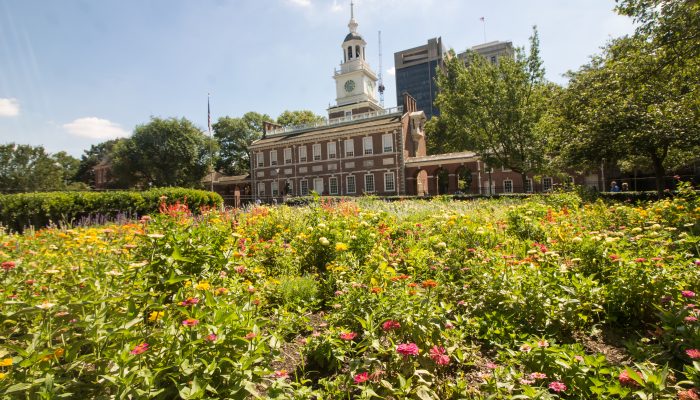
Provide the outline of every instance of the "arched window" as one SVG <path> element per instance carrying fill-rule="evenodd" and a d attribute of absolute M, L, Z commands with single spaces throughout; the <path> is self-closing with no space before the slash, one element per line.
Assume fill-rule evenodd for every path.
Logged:
<path fill-rule="evenodd" d="M 352 46 L 350 46 L 348 47 L 347 60 L 353 59 L 352 58 Z"/>

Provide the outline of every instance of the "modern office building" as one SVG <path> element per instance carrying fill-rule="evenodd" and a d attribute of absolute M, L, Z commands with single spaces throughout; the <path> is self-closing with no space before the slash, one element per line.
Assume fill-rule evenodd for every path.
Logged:
<path fill-rule="evenodd" d="M 470 50 L 479 54 L 495 65 L 501 57 L 505 57 L 514 58 L 515 52 L 512 42 L 495 41 L 473 46 Z M 457 55 L 459 59 L 466 61 L 467 52 L 466 51 Z"/>
<path fill-rule="evenodd" d="M 423 110 L 428 120 L 434 115 L 439 115 L 439 110 L 435 107 L 434 102 L 437 95 L 437 86 L 436 77 L 438 67 L 442 67 L 446 53 L 441 37 L 429 39 L 427 44 L 394 53 L 397 104 L 401 104 L 403 93 L 408 92 L 416 101 L 418 109 Z"/>

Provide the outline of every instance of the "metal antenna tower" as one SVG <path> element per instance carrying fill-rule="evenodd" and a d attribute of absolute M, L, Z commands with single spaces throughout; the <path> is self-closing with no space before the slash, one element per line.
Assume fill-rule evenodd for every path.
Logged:
<path fill-rule="evenodd" d="M 383 77 L 382 54 L 382 48 L 381 35 L 381 31 L 379 31 L 378 34 L 379 61 L 378 89 L 380 96 L 380 104 L 383 109 L 384 106 L 384 95 L 385 87 L 383 83 Z"/>

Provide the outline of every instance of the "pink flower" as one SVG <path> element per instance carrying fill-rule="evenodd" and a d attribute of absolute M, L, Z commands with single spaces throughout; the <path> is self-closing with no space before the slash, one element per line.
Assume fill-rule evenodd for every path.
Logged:
<path fill-rule="evenodd" d="M 245 339 L 250 340 L 256 337 L 257 335 L 253 332 L 249 332 L 249 333 L 245 335 Z"/>
<path fill-rule="evenodd" d="M 519 381 L 521 385 L 530 385 L 534 383 L 535 382 L 534 380 L 530 380 L 522 378 L 518 380 Z"/>
<path fill-rule="evenodd" d="M 357 336 L 357 333 L 351 332 L 344 332 L 339 335 L 339 336 L 342 340 L 351 341 Z"/>
<path fill-rule="evenodd" d="M 695 297 L 695 293 L 693 291 L 687 290 L 683 290 L 682 292 L 681 290 L 681 295 L 685 298 L 691 298 Z"/>
<path fill-rule="evenodd" d="M 556 392 L 562 392 L 566 390 L 567 388 L 565 384 L 559 381 L 552 381 L 548 386 L 548 388 Z"/>
<path fill-rule="evenodd" d="M 444 325 L 445 329 L 448 330 L 454 329 L 456 327 L 450 322 L 446 322 Z"/>
<path fill-rule="evenodd" d="M 532 349 L 532 347 L 531 346 L 527 344 L 523 344 L 520 348 L 520 351 L 527 353 L 529 353 Z"/>
<path fill-rule="evenodd" d="M 634 261 L 638 263 L 641 263 L 646 261 L 646 259 L 644 258 L 639 257 L 641 258 L 636 258 Z"/>
<path fill-rule="evenodd" d="M 360 384 L 366 382 L 368 379 L 369 381 L 369 376 L 368 372 L 361 372 L 363 373 L 356 374 L 354 377 L 354 381 L 356 384 Z"/>
<path fill-rule="evenodd" d="M 244 274 L 246 271 L 246 267 L 241 265 L 234 267 L 235 272 L 239 274 Z"/>
<path fill-rule="evenodd" d="M 198 304 L 199 300 L 198 298 L 194 297 L 190 297 L 185 300 L 179 303 L 179 305 L 184 307 Z"/>
<path fill-rule="evenodd" d="M 213 342 L 217 340 L 218 336 L 216 334 L 212 333 L 208 335 L 206 339 L 207 340 L 211 342 Z"/>
<path fill-rule="evenodd" d="M 274 374 L 277 378 L 281 378 L 285 379 L 289 377 L 289 375 L 287 371 L 283 369 L 282 370 L 278 370 L 274 372 Z"/>
<path fill-rule="evenodd" d="M 492 362 L 490 362 L 486 364 L 486 367 L 489 369 L 497 369 L 498 367 L 498 365 Z"/>
<path fill-rule="evenodd" d="M 199 322 L 199 320 L 189 318 L 183 321 L 182 320 L 182 325 L 188 327 L 192 327 L 196 326 Z"/>
<path fill-rule="evenodd" d="M 406 358 L 409 356 L 415 356 L 419 354 L 419 350 L 416 344 L 414 343 L 406 343 L 402 344 L 397 345 L 397 352 L 402 355 Z"/>
<path fill-rule="evenodd" d="M 537 342 L 538 347 L 543 348 L 549 347 L 549 345 L 548 341 L 544 340 L 541 340 Z"/>
<path fill-rule="evenodd" d="M 444 347 L 433 346 L 430 351 L 430 357 L 436 364 L 441 365 L 448 365 L 450 361 L 450 357 L 446 353 Z"/>
<path fill-rule="evenodd" d="M 688 316 L 683 319 L 687 322 L 696 322 L 698 320 L 697 317 L 693 316 Z"/>
<path fill-rule="evenodd" d="M 624 370 L 619 374 L 618 379 L 619 381 L 622 386 L 634 387 L 638 386 L 638 383 L 631 377 L 630 376 L 627 370 Z"/>
<path fill-rule="evenodd" d="M 580 362 L 584 361 L 584 357 L 579 355 L 577 355 L 573 358 L 578 362 Z"/>
<path fill-rule="evenodd" d="M 130 354 L 134 355 L 138 355 L 143 353 L 149 349 L 149 344 L 145 342 L 135 346 L 130 352 Z"/>
<path fill-rule="evenodd" d="M 13 261 L 6 261 L 1 264 L 1 268 L 6 272 L 7 272 L 15 268 L 16 268 L 16 263 Z"/>
<path fill-rule="evenodd" d="M 529 375 L 530 379 L 534 379 L 535 380 L 539 379 L 543 379 L 547 378 L 547 375 L 543 373 L 539 372 L 534 372 Z"/>
<path fill-rule="evenodd" d="M 685 351 L 688 356 L 692 359 L 700 359 L 700 350 L 696 349 L 689 349 Z"/>
<path fill-rule="evenodd" d="M 388 320 L 382 324 L 382 328 L 384 331 L 388 331 L 400 328 L 401 326 L 401 324 L 397 321 L 392 320 Z"/>

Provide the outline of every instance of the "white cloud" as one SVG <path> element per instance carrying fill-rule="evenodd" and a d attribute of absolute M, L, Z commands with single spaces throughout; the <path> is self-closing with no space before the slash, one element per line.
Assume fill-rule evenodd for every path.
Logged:
<path fill-rule="evenodd" d="M 19 103 L 17 99 L 11 98 L 0 98 L 0 117 L 13 117 L 19 115 L 20 110 Z"/>
<path fill-rule="evenodd" d="M 121 137 L 126 137 L 130 135 L 130 133 L 122 129 L 120 125 L 112 122 L 108 120 L 95 117 L 86 117 L 82 118 L 79 118 L 62 126 L 72 135 L 85 138 L 106 140 Z"/>
<path fill-rule="evenodd" d="M 387 74 L 391 76 L 395 76 L 395 72 L 396 73 L 395 67 L 393 67 L 391 68 L 386 71 Z"/>
<path fill-rule="evenodd" d="M 311 5 L 311 0 L 286 0 L 292 5 L 302 7 L 310 7 Z"/>

